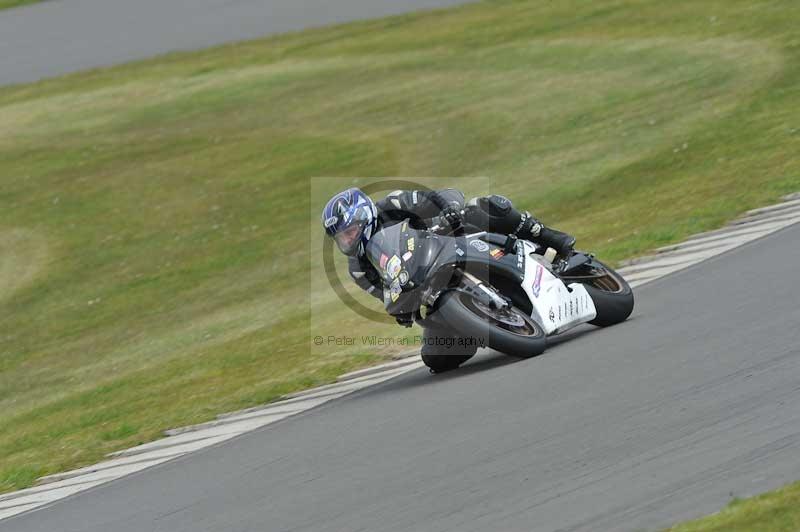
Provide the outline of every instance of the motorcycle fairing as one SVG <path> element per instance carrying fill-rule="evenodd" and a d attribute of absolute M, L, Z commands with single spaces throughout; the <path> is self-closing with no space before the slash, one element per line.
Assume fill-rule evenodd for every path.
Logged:
<path fill-rule="evenodd" d="M 414 312 L 420 307 L 429 287 L 435 292 L 453 285 L 454 277 L 459 268 L 491 282 L 501 277 L 506 281 L 523 289 L 520 293 L 507 294 L 519 308 L 530 309 L 531 316 L 541 324 L 548 336 L 596 318 L 596 311 L 593 301 L 581 283 L 566 284 L 552 273 L 546 260 L 536 252 L 538 246 L 528 241 L 518 240 L 516 253 L 508 253 L 497 243 L 506 241 L 504 236 L 483 232 L 457 237 L 436 235 L 414 229 L 403 223 L 385 229 L 375 235 L 368 246 L 370 260 L 385 278 L 384 302 L 387 312 L 392 315 Z M 401 276 L 407 283 L 400 283 Z M 408 245 L 413 238 L 413 246 Z"/>
<path fill-rule="evenodd" d="M 502 247 L 495 242 L 501 235 L 481 232 L 456 239 L 458 247 L 463 249 L 464 255 L 460 262 L 465 263 L 468 271 L 483 267 L 493 275 L 501 275 L 521 283 L 524 277 L 524 269 L 518 259 L 517 255 L 505 253 Z M 482 243 L 480 246 L 476 246 L 475 241 Z"/>
<path fill-rule="evenodd" d="M 596 308 L 591 297 L 583 285 L 579 283 L 574 283 L 567 285 L 560 279 L 552 274 L 544 258 L 535 253 L 536 247 L 531 242 L 520 240 L 518 244 L 518 253 L 522 253 L 525 258 L 525 277 L 522 283 L 522 287 L 530 299 L 533 306 L 532 317 L 538 321 L 544 328 L 547 335 L 556 334 L 591 320 L 597 316 Z"/>

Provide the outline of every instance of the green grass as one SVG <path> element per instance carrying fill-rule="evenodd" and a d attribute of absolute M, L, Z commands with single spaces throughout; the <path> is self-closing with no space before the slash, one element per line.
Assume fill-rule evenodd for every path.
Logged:
<path fill-rule="evenodd" d="M 740 213 L 800 188 L 800 5 L 795 1 L 561 1 L 493 1 L 449 10 L 339 26 L 161 58 L 0 90 L 0 421 L 0 491 L 30 486 L 37 476 L 98 461 L 106 453 L 158 437 L 164 428 L 207 420 L 220 412 L 262 403 L 377 360 L 380 350 L 359 346 L 312 350 L 310 334 L 330 330 L 396 334 L 393 327 L 373 325 L 346 311 L 328 293 L 308 291 L 319 279 L 315 247 L 319 210 L 327 195 L 356 178 L 311 184 L 313 176 L 489 176 L 491 191 L 478 178 L 448 180 L 472 193 L 503 192 L 550 223 L 578 235 L 580 246 L 614 262 L 721 224 Z"/>
<path fill-rule="evenodd" d="M 0 0 L 0 10 L 31 4 L 39 2 L 45 0 Z"/>
<path fill-rule="evenodd" d="M 667 532 L 792 532 L 800 530 L 800 483 L 796 483 L 776 491 L 746 500 L 736 500 L 719 513 L 704 518 L 678 525 L 672 528 Z"/>

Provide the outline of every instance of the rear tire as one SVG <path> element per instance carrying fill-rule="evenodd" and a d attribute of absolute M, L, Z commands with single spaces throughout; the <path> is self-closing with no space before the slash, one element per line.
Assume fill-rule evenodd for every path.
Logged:
<path fill-rule="evenodd" d="M 589 322 L 595 326 L 605 327 L 617 324 L 626 320 L 632 312 L 634 307 L 634 296 L 631 288 L 625 279 L 613 269 L 595 259 L 594 261 L 602 266 L 609 273 L 606 277 L 592 283 L 583 284 L 594 303 L 597 313 L 596 318 Z"/>
<path fill-rule="evenodd" d="M 528 315 L 515 307 L 510 307 L 507 318 L 511 325 L 491 317 L 490 310 L 476 303 L 470 295 L 459 291 L 450 291 L 440 296 L 437 314 L 453 329 L 466 338 L 472 338 L 482 347 L 487 346 L 506 354 L 522 358 L 529 358 L 540 354 L 546 349 L 546 338 L 543 328 Z"/>

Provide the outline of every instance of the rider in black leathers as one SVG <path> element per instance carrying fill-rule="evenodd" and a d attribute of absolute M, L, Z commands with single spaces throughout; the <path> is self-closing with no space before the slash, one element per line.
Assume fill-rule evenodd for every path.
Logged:
<path fill-rule="evenodd" d="M 502 196 L 496 195 L 474 198 L 465 205 L 463 193 L 455 189 L 446 189 L 438 191 L 394 191 L 376 203 L 378 215 L 378 226 L 383 227 L 401 222 L 408 218 L 424 226 L 431 219 L 438 218 L 455 229 L 466 223 L 480 230 L 504 234 L 510 234 L 554 249 L 562 256 L 568 256 L 574 247 L 575 238 L 569 235 L 545 226 L 526 211 L 522 212 L 514 208 L 510 200 Z M 358 286 L 380 299 L 383 297 L 381 276 L 368 260 L 364 252 L 349 257 L 349 272 Z"/>
<path fill-rule="evenodd" d="M 366 257 L 366 242 L 378 229 L 409 219 L 412 226 L 423 228 L 436 224 L 456 229 L 466 225 L 479 230 L 512 235 L 555 249 L 561 257 L 569 257 L 575 244 L 575 237 L 545 226 L 528 212 L 516 210 L 509 199 L 496 195 L 475 198 L 466 203 L 463 193 L 455 189 L 433 190 L 396 190 L 376 203 L 358 189 L 350 189 L 334 196 L 322 212 L 326 233 L 336 239 L 342 251 L 349 255 L 349 272 L 357 285 L 377 298 L 383 299 L 382 277 Z M 473 355 L 477 347 L 450 341 L 450 347 L 442 347 L 448 343 L 439 340 L 457 340 L 450 331 L 425 328 L 422 354 L 448 354 Z M 397 317 L 398 323 L 410 327 L 413 322 L 411 315 Z"/>

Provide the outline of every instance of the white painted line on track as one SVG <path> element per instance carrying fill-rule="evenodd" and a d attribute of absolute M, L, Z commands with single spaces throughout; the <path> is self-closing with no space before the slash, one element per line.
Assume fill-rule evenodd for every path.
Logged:
<path fill-rule="evenodd" d="M 629 281 L 649 277 L 660 277 L 698 263 L 740 246 L 742 242 L 730 242 L 724 245 L 718 245 L 710 249 L 695 251 L 691 253 L 680 253 L 670 254 L 666 257 L 655 260 L 650 263 L 638 264 L 630 271 L 627 269 L 622 269 L 618 271 Z"/>
<path fill-rule="evenodd" d="M 236 412 L 221 414 L 214 420 L 201 424 L 173 429 L 165 432 L 168 437 L 110 454 L 110 460 L 86 467 L 40 478 L 38 486 L 0 496 L 0 520 L 47 505 L 68 496 L 208 447 L 271 424 L 336 399 L 423 367 L 422 363 L 415 355 L 344 375 L 334 383 L 290 395 L 281 401 Z M 637 287 L 731 250 L 739 246 L 800 222 L 800 194 L 792 194 L 782 203 L 748 211 L 743 218 L 737 219 L 724 228 L 695 235 L 681 243 L 658 249 L 656 254 L 636 259 L 619 269 L 633 287 Z"/>
<path fill-rule="evenodd" d="M 739 244 L 726 244 L 707 249 L 703 248 L 699 249 L 681 250 L 681 253 L 667 254 L 653 257 L 651 262 L 644 263 L 640 263 L 617 270 L 621 274 L 629 281 L 642 274 L 651 277 L 658 274 L 654 271 L 664 267 L 677 266 L 683 267 L 689 263 L 694 263 L 700 260 L 704 260 L 709 257 L 717 255 L 722 247 L 729 248 L 737 246 Z"/>
<path fill-rule="evenodd" d="M 416 357 L 419 353 L 416 351 L 406 353 L 407 356 L 398 360 L 380 365 L 351 372 L 338 377 L 337 381 L 342 382 L 347 381 L 361 377 L 371 375 L 394 368 L 398 368 L 412 364 L 417 362 Z"/>
<path fill-rule="evenodd" d="M 721 234 L 711 235 L 707 237 L 689 240 L 679 244 L 663 247 L 656 250 L 657 255 L 651 256 L 649 258 L 656 257 L 665 253 L 676 251 L 683 251 L 698 248 L 710 248 L 719 243 L 725 243 L 737 238 L 745 238 L 752 239 L 759 238 L 775 230 L 787 226 L 782 222 L 765 224 L 753 227 L 749 225 Z M 643 258 L 637 262 L 644 262 L 647 258 Z M 795 218 L 800 221 L 800 214 Z"/>
<path fill-rule="evenodd" d="M 0 509 L 0 520 L 10 517 L 29 510 L 32 510 L 42 505 L 41 504 L 35 503 L 28 503 L 28 504 L 7 509 Z"/>
<path fill-rule="evenodd" d="M 752 209 L 744 213 L 747 217 L 780 211 L 791 209 L 800 209 L 800 199 L 787 199 L 787 201 L 778 204 L 760 208 Z M 791 197 L 790 195 L 785 198 Z"/>
<path fill-rule="evenodd" d="M 782 222 L 787 222 L 783 225 L 790 225 L 795 222 L 791 219 L 800 216 L 800 211 L 794 210 L 778 212 L 773 216 L 767 217 L 760 217 L 752 219 L 738 219 L 733 221 L 725 227 L 712 231 L 691 236 L 686 241 L 691 242 L 716 234 L 724 234 L 741 230 L 745 227 L 752 228 L 774 224 Z"/>

